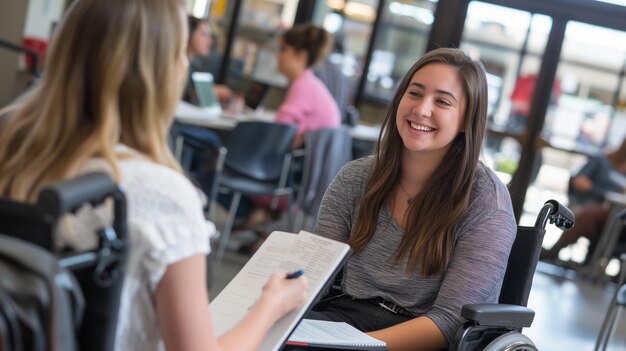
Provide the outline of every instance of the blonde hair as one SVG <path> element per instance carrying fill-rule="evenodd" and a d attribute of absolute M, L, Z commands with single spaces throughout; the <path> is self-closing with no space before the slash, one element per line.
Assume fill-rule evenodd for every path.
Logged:
<path fill-rule="evenodd" d="M 179 0 L 78 0 L 73 5 L 58 29 L 50 47 L 42 80 L 28 96 L 0 111 L 0 161 L 0 195 L 19 200 L 33 201 L 40 188 L 51 182 L 75 176 L 88 158 L 102 157 L 111 165 L 113 176 L 119 181 L 118 157 L 114 150 L 115 146 L 122 143 L 134 149 L 151 161 L 180 170 L 166 143 L 167 132 L 171 124 L 176 103 L 183 91 L 179 72 L 181 47 L 186 45 L 182 40 L 186 26 L 184 19 L 184 4 Z"/>

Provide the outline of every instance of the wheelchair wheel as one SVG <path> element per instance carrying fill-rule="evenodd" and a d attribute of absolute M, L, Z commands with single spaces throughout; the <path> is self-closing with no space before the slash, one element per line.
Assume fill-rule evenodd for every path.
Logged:
<path fill-rule="evenodd" d="M 495 339 L 484 348 L 483 351 L 538 351 L 537 347 L 534 344 L 528 337 L 520 333 L 513 331 L 507 333 L 502 335 Z"/>

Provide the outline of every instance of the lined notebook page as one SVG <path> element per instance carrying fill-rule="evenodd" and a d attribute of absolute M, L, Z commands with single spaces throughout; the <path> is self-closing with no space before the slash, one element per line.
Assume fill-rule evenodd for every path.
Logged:
<path fill-rule="evenodd" d="M 356 347 L 385 347 L 387 343 L 369 336 L 348 324 L 343 322 L 335 322 L 303 319 L 288 340 L 289 342 L 302 343 L 313 345 L 355 346 Z"/>
<path fill-rule="evenodd" d="M 304 305 L 291 312 L 278 321 L 271 329 L 261 345 L 257 351 L 276 351 L 281 347 L 288 335 L 300 320 L 309 306 L 332 276 L 332 274 L 350 250 L 347 244 L 302 231 L 298 234 L 282 232 L 273 232 L 259 249 L 235 277 L 210 304 L 216 334 L 221 335 L 239 322 L 248 312 L 251 307 L 260 297 L 264 286 L 272 272 L 280 271 L 289 272 L 302 268 L 309 284 L 307 289 L 308 297 Z"/>

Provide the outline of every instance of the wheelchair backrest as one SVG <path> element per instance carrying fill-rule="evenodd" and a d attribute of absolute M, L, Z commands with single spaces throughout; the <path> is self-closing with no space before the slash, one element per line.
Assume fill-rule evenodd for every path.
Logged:
<path fill-rule="evenodd" d="M 528 299 L 532 285 L 533 278 L 539 257 L 543 238 L 546 232 L 544 228 L 518 226 L 515 240 L 512 247 L 499 298 L 499 303 L 527 306 Z"/>
<path fill-rule="evenodd" d="M 535 272 L 539 257 L 545 232 L 545 228 L 548 223 L 553 224 L 560 229 L 565 230 L 569 229 L 574 226 L 575 217 L 572 211 L 568 208 L 555 200 L 547 200 L 538 214 L 534 227 L 517 226 L 517 235 L 512 247 L 499 298 L 499 302 L 503 304 L 512 304 L 526 307 L 532 284 L 533 277 Z"/>
<path fill-rule="evenodd" d="M 78 331 L 78 344 L 80 349 L 91 350 L 113 350 L 121 290 L 123 282 L 123 270 L 127 248 L 126 239 L 126 204 L 124 194 L 108 175 L 101 173 L 92 173 L 51 185 L 42 190 L 36 204 L 21 203 L 5 199 L 0 199 L 0 234 L 19 239 L 38 249 L 42 248 L 58 260 L 60 267 L 69 269 L 78 282 L 85 300 L 85 312 Z M 64 215 L 73 213 L 85 204 L 100 205 L 108 198 L 113 198 L 114 212 L 112 227 L 101 228 L 95 233 L 86 233 L 86 235 L 99 235 L 99 246 L 94 251 L 63 254 L 58 253 L 53 246 L 58 220 Z"/>

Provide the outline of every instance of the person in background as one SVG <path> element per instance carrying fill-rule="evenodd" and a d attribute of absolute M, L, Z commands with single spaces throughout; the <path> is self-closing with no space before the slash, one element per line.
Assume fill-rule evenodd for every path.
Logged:
<path fill-rule="evenodd" d="M 314 75 L 312 68 L 328 54 L 332 44 L 332 37 L 325 29 L 309 24 L 303 24 L 295 26 L 283 34 L 280 39 L 280 48 L 277 56 L 278 64 L 278 70 L 287 77 L 289 84 L 285 99 L 278 109 L 276 115 L 276 121 L 282 123 L 295 124 L 297 128 L 297 135 L 293 144 L 294 148 L 301 147 L 303 143 L 303 134 L 308 131 L 324 128 L 332 128 L 339 127 L 341 123 L 341 117 L 337 103 L 324 84 Z"/>
<path fill-rule="evenodd" d="M 297 133 L 293 143 L 293 148 L 301 148 L 304 143 L 304 133 L 310 131 L 323 128 L 338 128 L 341 124 L 341 117 L 337 103 L 322 81 L 314 75 L 312 68 L 328 55 L 332 42 L 332 37 L 326 30 L 311 24 L 303 24 L 295 26 L 283 33 L 280 39 L 280 47 L 277 56 L 278 70 L 288 78 L 289 84 L 285 99 L 276 112 L 276 122 L 296 125 Z M 258 196 L 250 198 L 253 207 L 244 220 L 243 229 L 254 229 L 259 225 L 278 218 L 280 214 L 287 206 L 280 202 L 278 211 L 270 211 L 271 196 Z M 250 254 L 256 251 L 269 233 L 255 232 L 259 239 L 241 248 L 242 253 Z"/>
<path fill-rule="evenodd" d="M 211 130 L 174 121 L 170 130 L 170 144 L 174 147 L 176 138 L 181 135 L 187 144 L 192 147 L 192 152 L 187 148 L 182 149 L 181 163 L 188 166 L 185 170 L 190 178 L 194 180 L 204 193 L 209 197 L 216 194 L 211 194 L 214 181 L 214 168 L 221 143 L 221 138 L 217 133 Z M 207 56 L 210 52 L 213 43 L 213 39 L 209 22 L 205 19 L 201 19 L 188 15 L 187 20 L 190 35 L 186 50 L 190 66 L 182 100 L 195 105 L 201 105 L 191 77 L 192 73 L 200 70 L 199 58 Z M 233 97 L 232 91 L 226 85 L 215 84 L 215 93 L 218 100 L 223 103 L 230 101 Z"/>
<path fill-rule="evenodd" d="M 208 20 L 204 19 L 200 19 L 189 15 L 187 18 L 190 33 L 187 48 L 187 54 L 190 64 L 189 75 L 186 86 L 184 91 L 183 100 L 195 105 L 199 105 L 199 100 L 191 78 L 192 73 L 200 70 L 199 58 L 208 56 L 210 52 L 213 43 L 213 39 L 210 26 Z M 233 96 L 233 92 L 225 85 L 215 84 L 215 94 L 219 101 L 223 103 L 230 101 Z"/>
<path fill-rule="evenodd" d="M 591 157 L 576 175 L 570 178 L 568 193 L 571 205 L 575 210 L 576 223 L 574 227 L 562 233 L 556 243 L 549 249 L 543 249 L 540 256 L 541 260 L 556 260 L 561 250 L 570 245 L 577 242 L 579 238 L 586 237 L 590 242 L 583 264 L 587 264 L 599 240 L 610 213 L 610 207 L 604 201 L 606 192 L 626 192 L 626 140 L 625 138 L 619 148 L 611 152 Z M 626 240 L 626 234 L 623 230 L 620 241 Z"/>
<path fill-rule="evenodd" d="M 316 307 L 316 311 L 307 317 L 346 322 L 376 338 L 385 341 L 389 350 L 438 350 L 452 346 L 454 334 L 464 321 L 460 314 L 462 305 L 476 303 L 497 303 L 509 255 L 516 233 L 516 224 L 508 190 L 493 172 L 479 160 L 487 123 L 487 81 L 483 65 L 457 49 L 440 48 L 426 54 L 414 64 L 404 77 L 386 112 L 376 154 L 348 163 L 335 178 L 326 192 L 313 232 L 326 237 L 349 243 L 354 251 L 344 268 L 340 295 Z"/>
<path fill-rule="evenodd" d="M 22 201 L 34 202 L 39 190 L 50 183 L 92 171 L 108 171 L 124 188 L 127 200 L 130 247 L 121 299 L 115 344 L 116 350 L 193 350 L 257 350 L 272 324 L 306 299 L 306 278 L 286 279 L 286 273 L 277 273 L 270 277 L 260 298 L 241 322 L 220 337 L 216 336 L 212 325 L 206 281 L 206 256 L 210 251 L 209 238 L 216 229 L 204 217 L 197 192 L 181 171 L 166 144 L 166 135 L 187 75 L 185 4 L 183 0 L 79 0 L 74 2 L 57 30 L 48 54 L 44 76 L 30 94 L 0 112 L 0 196 Z M 78 249 L 89 249 L 98 245 L 95 229 L 110 221 L 110 207 L 97 210 L 87 209 L 68 219 L 77 230 L 59 232 L 59 246 Z"/>

